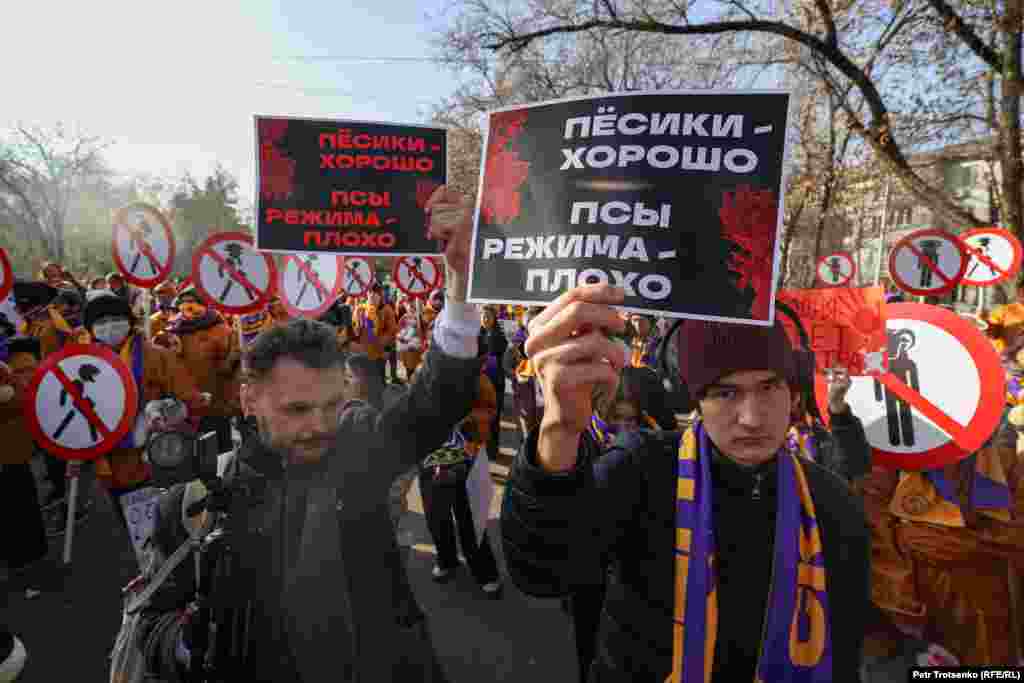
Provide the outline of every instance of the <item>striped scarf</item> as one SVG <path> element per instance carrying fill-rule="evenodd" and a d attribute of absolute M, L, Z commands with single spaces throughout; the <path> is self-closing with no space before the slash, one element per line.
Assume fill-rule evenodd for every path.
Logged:
<path fill-rule="evenodd" d="M 817 444 L 813 429 L 807 423 L 799 422 L 790 428 L 785 441 L 785 448 L 791 455 L 803 457 L 817 463 Z"/>
<path fill-rule="evenodd" d="M 359 309 L 359 321 L 362 328 L 366 330 L 369 343 L 373 344 L 377 342 L 376 332 L 378 320 L 378 307 L 371 304 L 367 304 Z"/>
<path fill-rule="evenodd" d="M 131 371 L 138 391 L 139 411 L 136 420 L 144 419 L 143 408 L 145 404 L 144 387 L 143 341 L 141 335 L 134 335 L 126 340 L 119 353 L 121 359 Z M 116 447 L 129 449 L 141 447 L 145 444 L 135 444 L 135 431 L 134 426 Z"/>
<path fill-rule="evenodd" d="M 967 494 L 967 507 L 976 510 L 978 514 L 1006 522 L 1010 521 L 1010 510 L 1012 506 L 1012 496 L 1004 467 L 994 448 L 986 448 L 971 456 L 966 462 L 973 460 L 974 476 L 969 479 L 970 485 Z M 931 488 L 933 492 L 926 497 L 934 502 L 932 508 L 925 513 L 938 518 L 934 523 L 944 523 L 938 519 L 943 519 L 958 527 L 967 526 L 956 482 L 948 479 L 941 468 L 919 472 L 901 473 L 901 486 L 905 480 L 923 479 L 915 483 L 925 489 Z"/>
<path fill-rule="evenodd" d="M 592 416 L 589 430 L 591 435 L 602 450 L 607 450 L 613 445 L 615 437 L 619 433 L 617 429 L 614 425 L 610 425 L 595 412 Z M 645 413 L 641 412 L 640 417 L 643 422 L 645 427 L 654 430 L 660 429 L 656 421 L 651 417 Z"/>
<path fill-rule="evenodd" d="M 648 367 L 654 369 L 657 367 L 657 350 L 661 339 L 653 332 L 643 338 L 634 338 L 631 343 L 632 350 L 631 359 L 631 367 Z"/>
<path fill-rule="evenodd" d="M 1010 406 L 1015 406 L 1024 403 L 1024 377 L 1016 371 L 1014 372 L 1007 372 L 1006 379 L 1006 403 Z"/>
<path fill-rule="evenodd" d="M 800 460 L 781 449 L 777 458 L 778 496 L 772 579 L 755 682 L 824 683 L 831 680 L 832 670 L 825 568 L 820 534 L 807 481 Z M 676 589 L 673 628 L 673 669 L 666 683 L 708 683 L 711 679 L 717 632 L 717 607 L 711 473 L 712 445 L 699 419 L 684 435 L 680 445 L 678 465 L 676 543 Z"/>

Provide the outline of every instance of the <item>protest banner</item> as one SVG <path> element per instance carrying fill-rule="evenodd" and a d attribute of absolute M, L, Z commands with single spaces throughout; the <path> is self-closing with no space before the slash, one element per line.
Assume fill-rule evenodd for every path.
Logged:
<path fill-rule="evenodd" d="M 334 253 L 369 256 L 392 255 L 427 255 L 439 252 L 437 242 L 428 239 L 425 204 L 435 189 L 446 182 L 447 149 L 446 132 L 443 128 L 373 122 L 256 116 L 257 175 L 256 190 L 256 246 L 260 251 Z"/>
<path fill-rule="evenodd" d="M 790 94 L 779 91 L 625 93 L 542 103 L 498 110 L 489 114 L 471 256 L 470 302 L 544 304 L 578 283 L 610 282 L 626 289 L 625 309 L 642 313 L 766 325 L 773 323 L 786 137 Z"/>
<path fill-rule="evenodd" d="M 869 353 L 884 354 L 887 339 L 884 314 L 885 294 L 884 287 L 874 286 L 861 288 L 844 288 L 834 287 L 804 290 L 779 290 L 777 296 L 779 301 L 788 305 L 798 316 L 808 335 L 810 346 L 816 357 L 816 372 L 820 374 L 829 368 L 844 367 L 852 377 L 869 374 L 866 361 Z M 781 316 L 783 324 L 795 345 L 799 340 L 794 325 L 787 317 Z"/>

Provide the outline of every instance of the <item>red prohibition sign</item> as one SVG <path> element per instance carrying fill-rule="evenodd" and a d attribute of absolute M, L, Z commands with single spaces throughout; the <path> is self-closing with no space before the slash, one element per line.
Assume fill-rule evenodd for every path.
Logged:
<path fill-rule="evenodd" d="M 193 254 L 192 267 L 192 281 L 196 289 L 211 306 L 224 313 L 238 315 L 254 312 L 262 309 L 270 300 L 276 279 L 276 268 L 271 255 L 254 250 L 252 236 L 242 232 L 228 232 L 211 235 Z M 219 254 L 213 247 L 222 242 L 242 243 L 248 246 L 250 253 L 260 256 L 265 264 L 268 277 L 266 290 L 261 289 L 253 284 L 251 280 L 230 261 Z M 227 272 L 229 280 L 224 292 L 237 285 L 256 295 L 250 303 L 241 305 L 229 305 L 222 302 L 220 298 L 205 289 L 201 269 L 204 257 L 208 257 Z"/>
<path fill-rule="evenodd" d="M 856 264 L 850 255 L 844 252 L 837 252 L 823 257 L 818 261 L 816 273 L 819 281 L 830 286 L 838 287 L 842 287 L 850 283 L 856 274 Z M 825 266 L 825 273 L 832 269 L 830 259 L 836 259 L 847 262 L 850 270 L 849 274 L 842 279 L 834 283 L 828 282 L 820 276 Z"/>
<path fill-rule="evenodd" d="M 176 251 L 175 239 L 169 222 L 157 208 L 143 203 L 133 203 L 119 209 L 114 218 L 112 249 L 113 260 L 127 282 L 143 288 L 151 288 L 164 281 L 169 275 L 173 267 Z M 163 237 L 148 238 L 137 228 L 128 224 L 128 215 L 140 212 L 150 216 L 163 232 Z M 129 264 L 125 264 L 125 256 L 118 247 L 118 238 L 122 232 L 128 232 L 131 246 L 137 251 Z M 151 245 L 155 238 L 166 240 L 167 246 L 166 262 L 162 262 Z M 150 277 L 143 277 L 137 274 L 137 268 L 145 263 L 154 274 Z"/>
<path fill-rule="evenodd" d="M 972 277 L 975 266 L 965 273 L 962 283 L 975 286 L 988 286 L 996 284 L 1014 276 L 1021 268 L 1024 251 L 1020 242 L 1010 231 L 993 227 L 971 229 L 961 234 L 960 238 L 969 254 L 981 264 L 987 267 L 994 276 L 988 279 L 981 279 Z M 1012 251 L 1012 258 L 1009 267 L 1004 269 L 991 258 L 981 249 L 971 245 L 968 240 L 975 237 L 1006 241 Z"/>
<path fill-rule="evenodd" d="M 344 257 L 336 255 L 336 275 L 334 285 L 330 288 L 325 286 L 316 272 L 303 257 L 305 255 L 289 254 L 283 261 L 278 273 L 277 294 L 282 304 L 291 315 L 299 317 L 306 316 L 315 318 L 321 315 L 331 307 L 337 298 L 342 286 L 344 271 Z M 285 281 L 289 263 L 294 263 L 303 282 L 294 294 L 296 301 L 292 302 L 292 297 Z M 298 306 L 307 295 L 315 299 L 319 293 L 320 304 L 313 308 L 302 308 Z M 321 253 L 312 255 L 326 259 L 331 258 L 332 254 Z"/>
<path fill-rule="evenodd" d="M 963 243 L 954 235 L 941 229 L 926 229 L 907 235 L 895 244 L 889 255 L 889 272 L 895 284 L 908 293 L 919 296 L 940 295 L 953 290 L 960 282 L 967 268 L 970 257 Z M 916 257 L 921 265 L 940 281 L 941 285 L 935 288 L 922 288 L 903 281 L 896 267 L 898 254 L 904 249 L 910 250 Z M 936 262 L 927 254 L 915 245 L 914 241 L 926 237 L 931 237 L 948 243 L 960 253 L 960 265 L 955 275 L 951 276 L 944 272 Z"/>
<path fill-rule="evenodd" d="M 343 260 L 343 269 L 339 280 L 341 293 L 348 297 L 360 297 L 367 293 L 373 282 L 374 278 L 374 272 L 373 267 L 368 260 L 360 257 L 345 257 Z M 359 271 L 358 264 L 366 264 L 369 275 L 365 280 Z M 346 280 L 350 276 L 354 283 L 360 287 L 359 291 L 352 290 Z"/>
<path fill-rule="evenodd" d="M 69 344 L 59 351 L 48 356 L 33 374 L 26 397 L 25 412 L 28 429 L 35 439 L 47 451 L 67 461 L 92 461 L 113 450 L 134 427 L 138 409 L 138 388 L 128 367 L 111 349 L 98 344 Z M 51 374 L 55 377 L 72 402 L 66 406 L 68 410 L 78 410 L 79 416 L 72 415 L 71 419 L 84 418 L 100 438 L 94 446 L 84 449 L 68 448 L 61 443 L 43 427 L 38 404 L 38 392 L 44 380 Z M 94 381 L 87 377 L 76 379 L 70 378 L 61 366 L 62 361 L 76 357 L 92 358 L 98 361 L 96 365 L 113 368 L 124 391 L 123 404 L 124 412 L 115 426 L 111 429 L 97 413 L 92 404 L 75 383 L 83 384 Z M 61 410 L 55 406 L 46 406 L 45 411 Z"/>
<path fill-rule="evenodd" d="M 395 259 L 392 275 L 392 279 L 407 296 L 414 298 L 427 298 L 432 290 L 439 287 L 442 279 L 441 270 L 437 261 L 429 258 L 405 256 Z M 422 270 L 423 261 L 428 261 L 433 269 L 433 275 L 429 280 Z M 414 288 L 417 283 L 419 287 Z"/>
<path fill-rule="evenodd" d="M 5 300 L 12 289 L 14 281 L 13 270 L 5 249 L 0 248 L 0 301 Z"/>
<path fill-rule="evenodd" d="M 977 369 L 980 387 L 977 409 L 966 425 L 960 424 L 937 406 L 888 371 L 876 378 L 899 399 L 905 402 L 952 438 L 949 442 L 930 450 L 915 454 L 893 452 L 873 446 L 873 462 L 884 467 L 909 470 L 933 469 L 960 461 L 979 449 L 986 443 L 1001 421 L 1005 398 L 1005 373 L 998 354 L 990 342 L 970 321 L 944 308 L 919 303 L 899 303 L 886 305 L 887 318 L 921 321 L 936 327 L 951 335 L 966 349 Z"/>

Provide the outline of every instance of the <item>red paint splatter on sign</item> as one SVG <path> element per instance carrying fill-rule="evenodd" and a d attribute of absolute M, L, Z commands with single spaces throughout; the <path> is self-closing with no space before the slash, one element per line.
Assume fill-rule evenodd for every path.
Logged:
<path fill-rule="evenodd" d="M 283 139 L 288 127 L 288 120 L 260 120 L 258 126 L 260 149 L 260 191 L 262 199 L 271 200 L 285 199 L 291 196 L 294 190 L 294 176 L 296 162 L 281 151 L 276 145 Z"/>
<path fill-rule="evenodd" d="M 521 211 L 521 194 L 520 189 L 529 174 L 529 163 L 520 159 L 512 144 L 522 132 L 527 119 L 527 111 L 497 113 L 492 116 L 490 133 L 486 155 L 485 177 L 486 181 L 482 194 L 481 212 L 488 223 L 495 224 L 505 224 L 518 217 Z"/>
<path fill-rule="evenodd" d="M 723 237 L 737 246 L 741 251 L 734 252 L 729 258 L 728 267 L 738 275 L 737 288 L 741 292 L 751 287 L 755 294 L 750 314 L 757 319 L 767 319 L 769 312 L 773 260 L 777 225 L 777 200 L 771 189 L 755 190 L 747 185 L 741 185 L 733 192 L 723 192 L 723 203 L 719 213 L 723 228 Z"/>

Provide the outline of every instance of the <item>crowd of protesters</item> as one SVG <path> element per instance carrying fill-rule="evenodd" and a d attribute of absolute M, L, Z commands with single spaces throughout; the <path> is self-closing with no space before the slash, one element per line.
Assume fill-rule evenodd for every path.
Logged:
<path fill-rule="evenodd" d="M 361 297 L 341 297 L 316 321 L 292 318 L 276 297 L 255 314 L 221 314 L 189 281 L 167 280 L 145 295 L 117 275 L 76 278 L 54 262 L 14 285 L 16 319 L 0 318 L 0 514 L 19 523 L 5 526 L 2 557 L 15 584 L 31 598 L 46 588 L 49 542 L 62 533 L 67 508 L 66 463 L 32 443 L 21 407 L 32 373 L 44 359 L 70 343 L 101 343 L 125 360 L 146 404 L 172 397 L 184 404 L 197 432 L 215 432 L 220 452 L 232 452 L 224 477 L 267 488 L 265 509 L 239 511 L 233 518 L 247 528 L 242 552 L 254 568 L 237 579 L 251 588 L 239 631 L 249 657 L 232 663 L 240 680 L 446 680 L 432 648 L 428 619 L 409 587 L 384 495 L 399 474 L 414 468 L 436 554 L 432 580 L 445 584 L 460 567 L 460 552 L 483 597 L 497 600 L 505 593 L 493 538 L 477 534 L 466 483 L 481 451 L 499 459 L 503 417 L 519 434 L 501 509 L 501 544 L 510 580 L 526 594 L 561 600 L 572 624 L 581 681 L 899 681 L 910 665 L 1023 663 L 1019 561 L 1024 544 L 1019 508 L 1018 426 L 1024 426 L 1024 388 L 1024 302 L 991 310 L 983 325 L 1005 362 L 1008 389 L 1003 423 L 982 449 L 955 465 L 917 473 L 874 467 L 864 427 L 845 399 L 852 381 L 843 368 L 829 369 L 824 416 L 815 397 L 815 359 L 777 324 L 759 327 L 621 314 L 622 289 L 604 285 L 579 286 L 545 306 L 473 306 L 465 302 L 469 222 L 436 230 L 446 242 L 447 285 L 417 302 L 378 281 Z M 133 647 L 154 681 L 188 680 L 206 643 L 190 628 L 188 603 L 194 589 L 187 577 L 165 588 L 141 616 Z M 120 497 L 153 482 L 142 439 L 131 435 L 87 469 L 120 514 Z M 28 655 L 24 642 L 0 628 L 0 681 L 12 681 Z M 160 502 L 162 519 L 181 519 L 190 488 L 177 484 Z M 163 557 L 170 556 L 188 535 L 158 532 Z M 431 201 L 466 207 L 465 200 L 442 188 Z M 239 446 L 235 423 L 247 417 L 254 435 Z M 91 504 L 86 498 L 74 523 L 85 523 Z M 503 414 L 507 393 L 515 415 Z"/>

